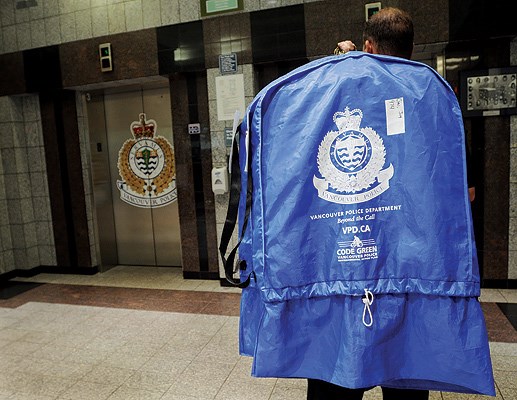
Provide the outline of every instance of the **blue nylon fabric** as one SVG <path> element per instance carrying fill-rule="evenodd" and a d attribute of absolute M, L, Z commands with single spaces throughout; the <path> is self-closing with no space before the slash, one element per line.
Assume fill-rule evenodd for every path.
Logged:
<path fill-rule="evenodd" d="M 280 300 L 278 292 L 293 296 L 297 293 L 317 294 L 319 288 L 327 282 L 369 281 L 368 288 L 374 292 L 417 292 L 425 294 L 440 294 L 430 284 L 401 285 L 406 281 L 435 281 L 439 287 L 447 287 L 444 295 L 478 296 L 479 277 L 472 259 L 474 243 L 469 229 L 470 217 L 465 175 L 465 155 L 461 114 L 454 93 L 428 66 L 391 59 L 384 60 L 361 54 L 343 58 L 337 63 L 334 57 L 299 77 L 284 80 L 267 91 L 257 108 L 261 113 L 256 131 L 261 133 L 250 137 L 257 140 L 258 163 L 254 183 L 258 197 L 268 201 L 257 202 L 256 216 L 261 219 L 260 246 L 254 246 L 253 260 L 256 272 L 264 269 L 263 293 L 271 301 Z M 383 168 L 393 165 L 395 171 L 388 190 L 371 200 L 355 204 L 336 204 L 319 198 L 313 182 L 314 176 L 319 177 L 317 160 L 318 150 L 326 133 L 337 130 L 332 114 L 347 108 L 363 110 L 362 127 L 372 127 L 383 141 L 386 157 Z M 336 255 L 339 240 L 351 240 L 353 235 L 343 235 L 342 228 L 369 227 L 372 231 L 361 236 L 360 240 L 375 240 L 379 253 L 377 259 L 346 262 L 338 262 Z M 385 100 L 404 97 L 406 133 L 398 135 L 386 136 Z M 399 206 L 400 211 L 370 213 L 376 220 L 340 224 L 338 218 L 311 220 L 311 216 L 346 215 L 371 209 Z M 363 294 L 363 287 L 343 284 L 341 294 Z M 303 289 L 285 293 L 285 287 Z M 379 279 L 390 280 L 390 285 L 380 284 Z"/>
<path fill-rule="evenodd" d="M 254 275 L 249 287 L 242 292 L 240 325 L 240 353 L 254 357 L 253 372 L 254 376 L 313 377 L 348 387 L 383 386 L 491 394 L 495 394 L 486 331 L 479 303 L 473 298 L 479 295 L 479 277 L 466 180 L 464 137 L 461 113 L 454 94 L 446 82 L 426 65 L 397 58 L 357 52 L 316 60 L 276 80 L 261 91 L 248 108 L 240 143 L 241 170 L 251 157 L 253 196 L 251 218 L 238 254 L 249 266 L 241 275 L 242 281 L 253 271 Z M 388 135 L 386 102 L 403 98 L 404 132 Z M 361 320 L 365 287 L 375 294 L 373 326 L 366 329 Z M 360 188 L 350 191 L 355 171 Z M 353 118 L 356 108 L 362 113 L 359 125 Z M 245 195 L 240 201 L 240 215 L 244 215 Z M 243 173 L 243 194 L 246 190 L 247 173 Z"/>
<path fill-rule="evenodd" d="M 258 331 L 252 374 L 257 377 L 312 378 L 323 380 L 348 388 L 362 388 L 376 386 L 495 395 L 486 331 L 479 302 L 473 298 L 454 298 L 410 294 L 406 295 L 377 295 L 373 307 L 373 325 L 370 329 L 363 326 L 361 320 L 363 305 L 360 297 L 346 296 L 331 296 L 271 303 L 266 303 Z"/>

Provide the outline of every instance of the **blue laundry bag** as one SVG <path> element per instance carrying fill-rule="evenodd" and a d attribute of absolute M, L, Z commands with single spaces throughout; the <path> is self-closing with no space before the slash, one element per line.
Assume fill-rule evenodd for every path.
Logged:
<path fill-rule="evenodd" d="M 239 250 L 241 287 L 240 353 L 253 357 L 252 375 L 259 377 L 315 378 L 350 388 L 365 388 L 379 385 L 396 388 L 421 389 L 495 395 L 486 328 L 479 301 L 480 284 L 467 185 L 464 134 L 460 109 L 451 87 L 433 70 L 424 64 L 394 57 L 352 52 L 342 56 L 333 56 L 313 61 L 272 82 L 258 94 L 248 108 L 240 130 L 238 162 L 240 169 L 239 223 L 242 234 Z"/>

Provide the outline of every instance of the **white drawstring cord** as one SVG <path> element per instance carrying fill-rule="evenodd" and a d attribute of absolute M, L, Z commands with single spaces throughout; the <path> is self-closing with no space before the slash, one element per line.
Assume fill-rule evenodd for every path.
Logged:
<path fill-rule="evenodd" d="M 368 327 L 372 326 L 373 322 L 373 318 L 372 313 L 370 307 L 373 303 L 374 297 L 373 293 L 366 288 L 364 290 L 365 292 L 365 296 L 362 300 L 364 304 L 364 307 L 362 321 L 365 326 Z M 368 310 L 369 318 L 370 322 L 368 324 L 366 321 L 366 313 Z"/>
<path fill-rule="evenodd" d="M 250 138 L 251 126 L 250 127 L 251 122 L 250 113 L 248 113 L 247 116 L 247 128 L 245 141 L 246 161 L 244 168 L 244 172 L 248 172 L 248 168 L 249 160 L 250 156 L 249 151 Z"/>

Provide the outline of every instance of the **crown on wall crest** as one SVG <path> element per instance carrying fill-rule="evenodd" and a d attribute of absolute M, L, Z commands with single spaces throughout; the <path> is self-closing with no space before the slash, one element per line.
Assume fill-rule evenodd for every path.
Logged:
<path fill-rule="evenodd" d="M 154 120 L 146 120 L 146 113 L 139 113 L 139 121 L 135 121 L 131 124 L 130 128 L 135 139 L 148 138 L 153 138 L 155 133 L 156 128 L 156 124 Z"/>
<path fill-rule="evenodd" d="M 336 112 L 333 117 L 333 119 L 337 126 L 339 130 L 339 132 L 343 132 L 351 130 L 357 131 L 360 129 L 360 125 L 363 115 L 361 109 L 355 109 L 351 111 L 347 106 L 343 112 Z"/>

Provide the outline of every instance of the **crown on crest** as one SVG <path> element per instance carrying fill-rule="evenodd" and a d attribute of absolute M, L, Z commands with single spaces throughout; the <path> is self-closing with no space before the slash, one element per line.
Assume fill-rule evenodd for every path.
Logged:
<path fill-rule="evenodd" d="M 130 128 L 135 139 L 148 138 L 153 138 L 155 133 L 156 127 L 156 122 L 153 120 L 146 120 L 146 113 L 139 113 L 139 121 L 135 121 L 131 124 Z"/>
<path fill-rule="evenodd" d="M 360 125 L 363 115 L 361 109 L 355 109 L 351 111 L 347 106 L 343 112 L 336 112 L 333 117 L 333 119 L 337 126 L 339 130 L 339 132 L 343 132 L 347 131 L 352 130 L 358 131 L 360 129 Z"/>

